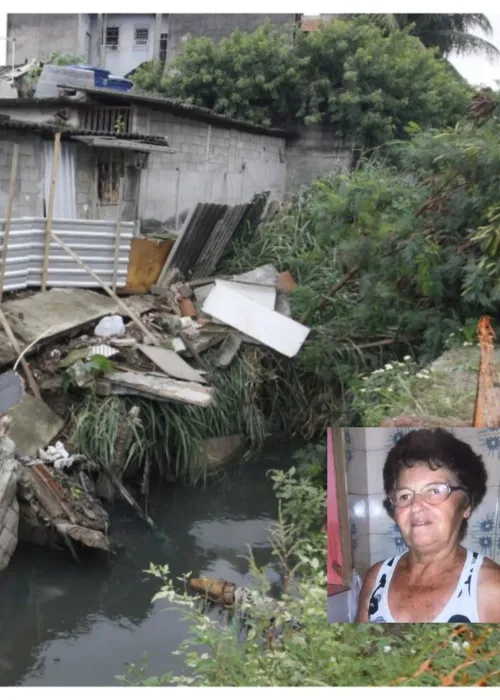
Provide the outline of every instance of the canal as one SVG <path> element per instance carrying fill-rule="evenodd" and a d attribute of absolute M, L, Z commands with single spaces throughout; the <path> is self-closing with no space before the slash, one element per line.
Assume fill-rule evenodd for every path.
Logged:
<path fill-rule="evenodd" d="M 114 676 L 125 672 L 124 662 L 140 663 L 144 652 L 148 657 L 148 675 L 158 675 L 169 670 L 184 672 L 181 658 L 172 654 L 187 634 L 188 625 L 177 611 L 168 611 L 166 600 L 151 602 L 159 583 L 143 572 L 151 564 L 168 564 L 174 577 L 190 571 L 196 576 L 216 576 L 244 586 L 250 581 L 246 556 L 250 545 L 259 566 L 266 566 L 269 579 L 279 585 L 279 576 L 271 564 L 268 530 L 277 520 L 277 503 L 265 471 L 271 468 L 288 468 L 293 462 L 294 445 L 275 444 L 250 462 L 230 468 L 223 479 L 201 489 L 166 485 L 156 488 L 150 504 L 150 513 L 160 529 L 155 534 L 126 506 L 117 503 L 111 510 L 112 535 L 123 545 L 111 561 L 90 560 L 77 564 L 66 551 L 61 552 L 20 544 L 8 569 L 0 574 L 0 686 L 102 686 L 119 685 Z"/>

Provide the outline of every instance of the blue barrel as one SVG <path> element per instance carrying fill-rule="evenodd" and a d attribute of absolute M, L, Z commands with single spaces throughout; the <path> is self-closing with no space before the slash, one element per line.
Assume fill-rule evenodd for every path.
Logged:
<path fill-rule="evenodd" d="M 133 87 L 134 83 L 128 79 L 112 75 L 108 75 L 106 87 L 109 89 L 115 90 L 123 92 L 129 92 Z"/>

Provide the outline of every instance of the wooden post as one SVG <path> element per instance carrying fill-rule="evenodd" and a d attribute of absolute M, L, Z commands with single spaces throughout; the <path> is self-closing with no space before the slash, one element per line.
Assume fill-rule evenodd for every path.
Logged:
<path fill-rule="evenodd" d="M 329 585 L 349 587 L 351 583 L 352 569 L 347 494 L 347 489 L 344 460 L 342 435 L 340 428 L 327 428 L 327 499 L 328 567 L 327 572 Z"/>
<path fill-rule="evenodd" d="M 114 259 L 113 274 L 113 293 L 114 291 L 116 294 L 120 247 L 121 226 L 122 216 L 122 207 L 124 192 L 124 178 L 120 178 L 118 206 L 116 222 L 115 239 Z"/>
<path fill-rule="evenodd" d="M 8 245 L 10 234 L 11 222 L 15 191 L 18 167 L 19 146 L 16 142 L 13 147 L 13 151 L 9 189 L 7 208 L 6 212 L 1 266 L 0 271 L 0 303 L 2 300 L 6 268 L 8 249 Z"/>
<path fill-rule="evenodd" d="M 1 308 L 0 309 L 0 322 L 12 346 L 17 353 L 21 355 L 22 351 Z M 28 383 L 35 397 L 41 400 L 39 389 L 28 365 L 23 356 L 21 356 L 20 361 Z"/>
<path fill-rule="evenodd" d="M 142 322 L 138 316 L 132 311 L 126 305 L 111 288 L 107 286 L 97 274 L 67 245 L 51 230 L 51 235 L 55 242 L 59 245 L 79 264 L 83 267 L 86 271 L 121 308 L 125 315 L 129 316 L 150 340 L 155 346 L 159 346 L 159 342 L 156 338 Z"/>
<path fill-rule="evenodd" d="M 45 239 L 44 252 L 44 258 L 42 272 L 42 291 L 46 291 L 49 259 L 52 226 L 56 186 L 60 149 L 61 132 L 55 134 L 54 142 L 50 189 L 46 215 Z"/>

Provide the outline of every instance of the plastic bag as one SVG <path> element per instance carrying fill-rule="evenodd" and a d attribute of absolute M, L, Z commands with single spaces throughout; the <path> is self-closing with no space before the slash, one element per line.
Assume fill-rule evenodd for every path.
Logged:
<path fill-rule="evenodd" d="M 122 317 L 118 315 L 111 315 L 103 318 L 97 325 L 94 331 L 94 335 L 102 337 L 119 336 L 124 336 L 126 329 Z"/>

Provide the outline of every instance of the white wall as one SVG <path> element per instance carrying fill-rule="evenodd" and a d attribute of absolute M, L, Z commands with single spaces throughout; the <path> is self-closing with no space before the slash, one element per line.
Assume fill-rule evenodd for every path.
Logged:
<path fill-rule="evenodd" d="M 107 14 L 107 27 L 119 27 L 120 31 L 119 38 L 119 46 L 116 50 L 105 48 L 105 68 L 115 75 L 123 76 L 145 61 L 153 60 L 154 51 L 154 28 L 155 14 Z M 149 29 L 149 41 L 147 47 L 137 47 L 134 43 L 134 31 L 136 27 Z"/>

